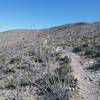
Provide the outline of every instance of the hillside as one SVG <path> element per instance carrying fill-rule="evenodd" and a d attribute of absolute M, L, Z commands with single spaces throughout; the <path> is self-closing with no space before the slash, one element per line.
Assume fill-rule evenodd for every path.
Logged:
<path fill-rule="evenodd" d="M 63 25 L 46 29 L 37 30 L 23 29 L 10 30 L 5 32 L 0 32 L 0 100 L 95 100 L 100 100 L 100 22 L 91 23 L 81 22 L 80 23 L 76 23 Z"/>
<path fill-rule="evenodd" d="M 8 43 L 11 41 L 17 41 L 15 42 L 19 41 L 18 39 L 22 37 L 26 36 L 26 38 L 29 38 L 28 41 L 31 40 L 31 41 L 33 40 L 35 35 L 39 32 L 42 34 L 48 34 L 55 38 L 62 38 L 66 36 L 71 36 L 72 34 L 73 38 L 75 36 L 77 37 L 79 35 L 96 34 L 100 31 L 100 22 L 93 23 L 89 24 L 91 23 L 84 23 L 80 22 L 82 23 L 70 24 L 68 24 L 64 25 L 51 28 L 38 30 L 22 29 L 23 30 L 19 29 L 21 30 L 16 29 L 18 30 L 13 30 L 9 31 L 11 30 L 5 32 L 1 32 L 0 35 L 0 44 L 3 43 L 9 42 Z M 6 40 L 3 40 L 4 39 Z"/>

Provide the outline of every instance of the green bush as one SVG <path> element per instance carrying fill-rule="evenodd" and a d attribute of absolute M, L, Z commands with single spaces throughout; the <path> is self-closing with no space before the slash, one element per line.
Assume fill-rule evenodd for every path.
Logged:
<path fill-rule="evenodd" d="M 100 51 L 97 51 L 95 55 L 96 57 L 100 57 Z"/>
<path fill-rule="evenodd" d="M 61 55 L 60 53 L 54 53 L 55 60 L 56 62 L 60 59 Z"/>
<path fill-rule="evenodd" d="M 60 65 L 64 64 L 68 64 L 72 61 L 71 60 L 68 56 L 63 56 L 65 57 L 60 57 L 58 61 Z"/>
<path fill-rule="evenodd" d="M 20 87 L 18 88 L 24 87 L 28 85 L 33 84 L 34 81 L 33 80 L 31 76 L 26 75 L 16 76 L 11 75 L 7 76 L 7 77 L 3 79 L 4 85 L 4 87 L 10 89 L 14 89 L 18 87 Z"/>
<path fill-rule="evenodd" d="M 9 75 L 11 76 L 6 77 L 4 80 L 4 87 L 10 89 L 14 89 L 15 87 L 14 80 L 15 80 L 13 76 Z"/>
<path fill-rule="evenodd" d="M 22 59 L 22 57 L 21 56 L 17 56 L 13 58 L 12 58 L 9 63 L 10 64 L 16 64 L 14 63 L 19 64 L 20 64 Z"/>
<path fill-rule="evenodd" d="M 5 71 L 6 74 L 11 73 L 15 73 L 15 71 L 14 66 L 6 66 Z"/>
<path fill-rule="evenodd" d="M 89 48 L 85 50 L 85 55 L 94 55 L 95 54 L 95 50 L 93 49 L 89 49 Z"/>
<path fill-rule="evenodd" d="M 4 64 L 5 62 L 5 58 L 3 54 L 0 54 L 0 64 Z"/>
<path fill-rule="evenodd" d="M 16 84 L 16 86 L 20 87 L 24 87 L 28 85 L 30 85 L 30 81 L 28 80 L 31 78 L 26 75 L 25 76 L 23 75 L 21 76 L 16 78 L 16 81 L 15 79 L 14 84 Z"/>

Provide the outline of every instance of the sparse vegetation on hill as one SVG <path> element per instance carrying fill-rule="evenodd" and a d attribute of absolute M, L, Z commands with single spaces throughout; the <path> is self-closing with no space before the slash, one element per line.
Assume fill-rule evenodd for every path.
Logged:
<path fill-rule="evenodd" d="M 88 24 L 90 23 L 78 23 L 76 24 L 72 24 L 60 26 L 52 28 L 34 31 L 35 30 L 16 30 L 0 33 L 0 100 L 34 100 L 32 99 L 39 100 L 68 100 L 72 99 L 77 100 L 81 100 L 79 95 L 80 89 L 82 87 L 79 87 L 80 77 L 82 77 L 82 80 L 84 84 L 86 81 L 86 86 L 90 87 L 85 87 L 88 89 L 92 86 L 90 84 L 88 85 L 87 84 L 91 79 L 93 83 L 94 83 L 99 85 L 99 81 L 100 77 L 96 78 L 95 79 L 95 75 L 98 75 L 100 72 L 100 65 L 99 61 L 100 57 L 100 24 L 98 23 Z M 88 61 L 87 67 L 83 69 L 78 66 L 85 63 L 81 62 L 78 62 L 78 58 L 77 56 L 73 58 L 72 57 L 74 53 L 78 54 L 84 58 L 93 59 L 96 63 L 92 62 L 91 66 Z M 77 64 L 77 69 L 82 69 L 82 71 L 80 72 L 86 71 L 90 76 L 88 77 L 83 77 L 85 75 L 79 76 L 77 79 L 75 75 L 76 74 L 80 75 L 79 71 L 76 72 L 78 73 L 74 73 L 75 69 L 73 69 L 72 63 L 73 59 L 76 66 Z M 69 57 L 66 54 L 69 49 L 71 53 Z M 93 73 L 93 78 L 90 78 L 91 76 Z M 85 100 L 84 97 L 83 100 Z"/>

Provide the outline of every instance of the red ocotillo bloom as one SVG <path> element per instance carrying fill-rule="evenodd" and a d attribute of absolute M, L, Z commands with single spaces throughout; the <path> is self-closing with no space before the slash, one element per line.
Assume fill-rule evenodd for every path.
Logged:
<path fill-rule="evenodd" d="M 48 49 L 49 48 L 45 47 L 45 54 L 48 55 Z"/>
<path fill-rule="evenodd" d="M 36 56 L 35 60 L 36 62 L 38 58 L 38 54 L 37 49 L 34 50 L 35 54 L 35 58 Z"/>
<path fill-rule="evenodd" d="M 48 62 L 48 53 L 49 49 L 50 48 L 46 47 L 45 47 L 44 51 L 45 49 L 45 55 Z"/>
<path fill-rule="evenodd" d="M 39 39 L 41 37 L 41 33 L 39 32 L 38 31 L 37 38 Z"/>

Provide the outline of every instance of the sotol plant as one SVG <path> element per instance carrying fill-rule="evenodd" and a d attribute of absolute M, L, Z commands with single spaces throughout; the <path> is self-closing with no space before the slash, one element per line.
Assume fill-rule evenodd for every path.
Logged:
<path fill-rule="evenodd" d="M 72 69 L 71 71 L 71 66 L 69 65 L 70 61 L 67 56 L 66 58 L 65 56 L 64 60 L 64 64 L 54 71 L 50 71 L 50 69 L 48 68 L 52 67 L 52 66 L 49 60 L 50 60 L 49 50 L 46 46 L 45 48 L 42 47 L 43 48 L 39 50 L 38 50 L 41 57 L 41 54 L 43 56 L 43 54 L 42 54 L 41 53 L 41 50 L 44 50 L 44 56 L 43 58 L 45 59 L 45 63 L 48 70 L 47 69 L 47 73 L 43 74 L 41 74 L 40 78 L 34 82 L 34 84 L 36 87 L 38 91 L 37 92 L 38 95 L 44 98 L 42 99 L 44 100 L 69 100 L 71 94 L 70 92 L 71 88 L 71 84 L 74 79 L 74 78 L 71 73 Z M 62 60 L 60 58 L 60 55 L 58 54 L 56 54 L 56 61 Z M 41 47 L 40 45 L 38 46 Z"/>

